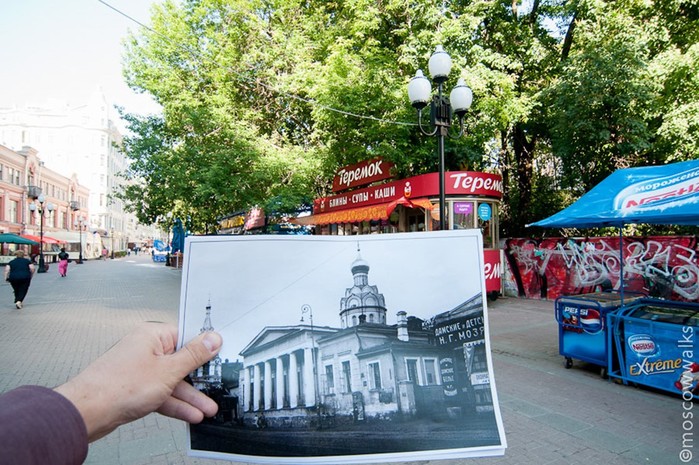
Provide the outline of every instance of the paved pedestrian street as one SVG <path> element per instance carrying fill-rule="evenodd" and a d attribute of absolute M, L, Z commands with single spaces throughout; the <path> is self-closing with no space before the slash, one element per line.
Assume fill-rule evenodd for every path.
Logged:
<path fill-rule="evenodd" d="M 699 440 L 686 441 L 699 433 L 699 407 L 693 403 L 694 421 L 686 422 L 681 398 L 615 383 L 601 378 L 598 369 L 577 361 L 571 370 L 564 369 L 564 359 L 558 353 L 558 336 L 553 314 L 553 302 L 507 298 L 501 298 L 489 305 L 491 339 L 495 376 L 508 444 L 505 457 L 479 459 L 484 464 L 681 464 L 680 455 L 684 448 L 699 458 Z M 0 287 L 0 393 L 26 383 L 54 387 L 79 372 L 138 323 L 150 320 L 177 323 L 181 271 L 152 261 L 149 255 L 132 256 L 120 259 L 70 264 L 67 278 L 61 278 L 54 263 L 47 273 L 35 275 L 22 311 L 15 309 L 10 284 L 3 282 Z M 121 428 L 91 445 L 86 463 L 111 465 L 170 464 L 221 464 L 226 462 L 186 457 L 186 429 L 184 423 L 154 414 Z M 472 463 L 474 459 L 413 462 L 420 464 L 448 465 Z"/>

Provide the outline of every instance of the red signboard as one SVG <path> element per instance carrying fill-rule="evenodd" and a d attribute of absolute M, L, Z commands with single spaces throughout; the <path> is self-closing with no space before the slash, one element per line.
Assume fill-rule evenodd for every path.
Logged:
<path fill-rule="evenodd" d="M 500 292 L 501 286 L 501 281 L 502 269 L 499 249 L 486 249 L 484 252 L 484 267 L 486 290 L 487 293 L 496 292 Z"/>
<path fill-rule="evenodd" d="M 404 197 L 408 198 L 437 197 L 439 193 L 439 173 L 430 173 L 396 181 L 390 182 L 337 195 L 316 199 L 314 203 L 314 213 L 322 213 L 389 202 Z M 445 172 L 445 195 L 484 196 L 501 200 L 503 193 L 502 177 L 497 174 L 468 171 Z"/>
<path fill-rule="evenodd" d="M 362 162 L 342 168 L 338 171 L 333 181 L 333 192 L 340 192 L 355 187 L 367 185 L 375 182 L 391 178 L 390 170 L 393 168 L 394 164 L 379 158 Z"/>

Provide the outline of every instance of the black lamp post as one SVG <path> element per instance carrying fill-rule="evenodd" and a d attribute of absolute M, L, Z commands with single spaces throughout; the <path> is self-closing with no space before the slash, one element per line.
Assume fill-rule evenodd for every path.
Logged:
<path fill-rule="evenodd" d="M 167 216 L 166 226 L 167 228 L 166 234 L 167 240 L 166 246 L 167 252 L 165 266 L 171 266 L 171 254 L 172 246 L 170 238 L 170 234 L 173 226 L 172 219 L 173 215 L 172 212 L 168 212 L 166 216 Z"/>
<path fill-rule="evenodd" d="M 437 136 L 438 140 L 439 164 L 439 221 L 441 230 L 445 230 L 446 203 L 445 198 L 445 162 L 444 145 L 445 135 L 456 139 L 464 134 L 463 119 L 465 114 L 472 102 L 472 91 L 460 77 L 457 84 L 451 92 L 449 98 L 443 95 L 443 84 L 447 80 L 452 64 L 450 57 L 439 44 L 429 60 L 428 66 L 433 82 L 437 85 L 438 93 L 431 97 L 432 89 L 430 81 L 423 74 L 421 69 L 417 71 L 416 76 L 412 78 L 408 85 L 408 92 L 411 104 L 418 112 L 418 126 L 423 134 L 429 136 Z M 430 132 L 424 128 L 422 122 L 422 110 L 430 103 L 430 117 L 433 128 Z M 459 123 L 459 134 L 453 137 L 449 132 L 452 122 L 452 113 L 457 116 Z"/>
<path fill-rule="evenodd" d="M 83 262 L 83 258 L 82 237 L 82 233 L 85 222 L 81 215 L 77 220 L 76 223 L 79 229 L 79 257 L 77 262 L 75 263 L 80 264 L 84 263 Z"/>
<path fill-rule="evenodd" d="M 40 253 L 38 273 L 44 273 L 47 271 L 45 265 L 43 250 L 43 226 L 44 214 L 47 209 L 49 213 L 54 210 L 53 204 L 48 203 L 44 207 L 45 200 L 45 196 L 41 193 L 36 200 L 37 200 L 39 204 L 37 207 L 36 202 L 31 203 L 29 207 L 32 212 L 38 212 L 40 219 L 40 246 L 39 251 Z"/>

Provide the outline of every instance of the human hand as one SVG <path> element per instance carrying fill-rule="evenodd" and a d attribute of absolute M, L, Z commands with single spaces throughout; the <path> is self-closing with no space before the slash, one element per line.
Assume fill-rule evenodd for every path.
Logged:
<path fill-rule="evenodd" d="M 155 411 L 165 415 L 192 423 L 199 423 L 206 416 L 210 417 L 216 414 L 218 407 L 214 401 L 183 380 L 189 373 L 215 357 L 223 343 L 219 333 L 209 332 L 198 335 L 181 349 L 175 352 L 177 341 L 177 327 L 160 323 L 148 323 L 135 329 L 75 377 L 54 390 L 71 401 L 82 415 L 91 442 L 106 435 L 121 425 L 135 420 Z"/>

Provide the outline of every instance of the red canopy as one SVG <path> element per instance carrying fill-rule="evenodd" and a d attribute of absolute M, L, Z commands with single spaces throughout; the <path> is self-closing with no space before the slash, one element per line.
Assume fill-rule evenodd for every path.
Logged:
<path fill-rule="evenodd" d="M 61 241 L 52 237 L 45 235 L 43 235 L 43 242 L 49 244 L 58 244 L 65 243 L 65 241 Z M 20 236 L 31 240 L 32 240 L 36 242 L 40 242 L 41 238 L 42 237 L 28 234 L 23 234 Z"/>
<path fill-rule="evenodd" d="M 321 225 L 335 223 L 350 223 L 359 222 L 367 220 L 384 220 L 388 218 L 395 208 L 399 205 L 403 205 L 409 208 L 422 208 L 430 210 L 432 206 L 431 202 L 425 198 L 411 200 L 404 197 L 402 197 L 391 202 L 361 207 L 347 209 L 331 212 L 319 213 L 309 216 L 291 219 L 289 223 L 303 225 Z"/>

